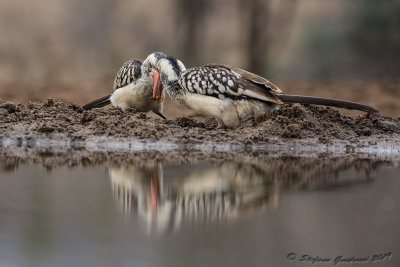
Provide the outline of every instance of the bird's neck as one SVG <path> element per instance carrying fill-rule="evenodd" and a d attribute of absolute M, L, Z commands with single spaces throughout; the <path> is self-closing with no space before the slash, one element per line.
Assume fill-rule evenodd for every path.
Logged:
<path fill-rule="evenodd" d="M 182 89 L 177 79 L 174 81 L 168 81 L 166 84 L 165 88 L 168 94 L 171 98 L 173 100 L 177 103 L 181 105 L 185 106 L 185 91 L 183 90 Z"/>

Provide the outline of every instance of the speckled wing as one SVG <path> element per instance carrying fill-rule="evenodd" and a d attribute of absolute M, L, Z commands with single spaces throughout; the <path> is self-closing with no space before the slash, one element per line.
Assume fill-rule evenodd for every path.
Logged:
<path fill-rule="evenodd" d="M 256 75 L 237 68 L 232 68 L 225 65 L 209 65 L 188 69 L 180 74 L 179 85 L 189 92 L 194 93 L 213 96 L 221 98 L 221 96 L 233 99 L 256 99 L 273 103 L 282 104 L 282 102 L 276 97 L 274 93 L 281 92 L 278 87 L 275 86 L 263 78 Z"/>
<path fill-rule="evenodd" d="M 141 76 L 141 69 L 142 61 L 136 59 L 132 59 L 127 61 L 126 61 L 119 70 L 115 78 L 113 86 L 113 90 L 115 91 L 115 90 L 125 86 L 133 82 L 136 82 Z"/>
<path fill-rule="evenodd" d="M 264 86 L 266 89 L 278 94 L 282 94 L 283 93 L 280 88 L 271 82 L 264 78 L 258 75 L 239 68 L 221 64 L 219 66 L 223 67 L 224 68 L 229 69 L 240 75 L 244 78 L 254 83 Z"/>

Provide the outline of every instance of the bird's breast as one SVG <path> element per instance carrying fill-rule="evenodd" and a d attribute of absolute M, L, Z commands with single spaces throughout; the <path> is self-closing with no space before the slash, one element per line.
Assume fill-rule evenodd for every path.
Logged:
<path fill-rule="evenodd" d="M 119 107 L 123 109 L 129 108 L 133 108 L 141 112 L 146 112 L 152 109 L 154 105 L 158 105 L 158 102 L 151 100 L 152 92 L 152 87 L 146 84 L 142 83 L 138 83 L 134 84 L 133 83 L 123 87 L 115 90 L 110 99 L 113 105 Z"/>

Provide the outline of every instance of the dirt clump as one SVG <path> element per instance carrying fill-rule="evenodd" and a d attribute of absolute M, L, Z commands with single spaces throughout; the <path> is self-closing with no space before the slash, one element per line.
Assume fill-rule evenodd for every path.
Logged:
<path fill-rule="evenodd" d="M 381 135 L 399 133 L 399 124 L 391 118 L 382 116 L 377 113 L 369 113 L 355 117 L 341 114 L 339 111 L 326 107 L 322 107 L 310 105 L 302 105 L 296 104 L 292 106 L 288 105 L 284 105 L 281 109 L 260 115 L 252 122 L 247 123 L 247 126 L 252 126 L 258 128 L 263 128 L 270 134 L 275 134 L 285 138 L 309 138 L 336 139 L 345 140 L 350 138 L 362 136 Z"/>
<path fill-rule="evenodd" d="M 164 139 L 184 142 L 200 142 L 209 141 L 225 143 L 241 142 L 258 143 L 266 142 L 272 137 L 297 139 L 316 138 L 323 142 L 334 139 L 345 140 L 350 140 L 366 136 L 377 136 L 377 138 L 397 138 L 400 132 L 399 121 L 391 118 L 372 113 L 355 116 L 344 115 L 334 109 L 309 105 L 283 105 L 280 109 L 265 113 L 244 122 L 237 129 L 218 129 L 216 120 L 212 118 L 201 121 L 185 117 L 180 117 L 174 120 L 167 120 L 151 117 L 144 113 L 136 112 L 133 108 L 123 111 L 119 108 L 109 107 L 85 111 L 78 105 L 49 99 L 43 102 L 29 102 L 25 105 L 0 101 L 0 138 L 12 136 L 63 136 L 82 140 L 90 136 L 133 137 L 140 139 L 151 139 L 155 140 Z"/>

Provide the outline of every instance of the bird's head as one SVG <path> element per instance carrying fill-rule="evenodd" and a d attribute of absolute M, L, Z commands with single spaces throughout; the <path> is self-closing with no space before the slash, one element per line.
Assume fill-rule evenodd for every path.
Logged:
<path fill-rule="evenodd" d="M 167 55 L 161 52 L 153 52 L 145 59 L 142 65 L 142 74 L 143 76 L 152 77 L 153 81 L 156 81 L 155 76 L 158 75 L 158 71 L 156 75 L 157 65 L 157 64 L 160 59 L 168 57 L 167 56 Z M 151 99 L 153 99 L 159 102 L 161 99 L 162 88 L 160 88 L 160 95 Z"/>
<path fill-rule="evenodd" d="M 157 64 L 160 59 L 165 58 L 168 56 L 162 52 L 153 52 L 144 60 L 141 69 L 142 67 L 142 73 L 145 75 L 149 75 L 151 76 L 156 68 Z"/>
<path fill-rule="evenodd" d="M 186 69 L 183 63 L 179 60 L 170 56 L 160 59 L 157 64 L 156 69 L 153 76 L 154 85 L 153 92 L 153 98 L 157 99 L 157 97 L 161 97 L 161 94 L 163 89 L 163 85 L 167 87 L 170 83 L 178 81 L 180 73 Z"/>

